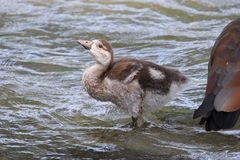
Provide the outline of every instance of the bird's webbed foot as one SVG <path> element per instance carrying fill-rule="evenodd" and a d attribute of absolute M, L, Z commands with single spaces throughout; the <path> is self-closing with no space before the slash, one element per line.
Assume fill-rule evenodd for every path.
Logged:
<path fill-rule="evenodd" d="M 132 120 L 131 127 L 134 128 L 139 128 L 143 126 L 144 122 L 144 120 L 142 116 L 138 116 L 136 117 L 132 116 Z"/>

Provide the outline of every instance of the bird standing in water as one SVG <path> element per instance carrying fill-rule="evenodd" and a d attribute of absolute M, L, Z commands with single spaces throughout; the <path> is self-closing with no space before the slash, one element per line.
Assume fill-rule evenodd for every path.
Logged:
<path fill-rule="evenodd" d="M 110 44 L 104 40 L 78 40 L 78 43 L 86 49 L 90 51 L 90 53 L 94 58 L 96 62 L 94 65 L 85 70 L 83 74 L 82 80 L 86 90 L 89 94 L 89 95 L 98 100 L 105 101 L 109 101 L 127 110 L 131 114 L 133 123 L 132 124 L 133 127 L 141 127 L 144 121 L 142 116 L 143 112 L 153 111 L 160 108 L 170 100 L 183 85 L 187 83 L 188 79 L 178 71 L 174 69 L 168 68 L 146 61 L 126 58 L 114 61 L 113 50 Z"/>
<path fill-rule="evenodd" d="M 229 129 L 233 127 L 236 123 L 239 117 L 240 113 L 240 19 L 237 19 L 226 26 L 222 32 L 217 39 L 212 49 L 211 55 L 208 66 L 208 77 L 206 90 L 205 95 L 203 102 L 199 107 L 194 113 L 193 117 L 194 119 L 202 116 L 200 124 L 205 124 L 205 129 L 208 131 L 212 130 Z"/>

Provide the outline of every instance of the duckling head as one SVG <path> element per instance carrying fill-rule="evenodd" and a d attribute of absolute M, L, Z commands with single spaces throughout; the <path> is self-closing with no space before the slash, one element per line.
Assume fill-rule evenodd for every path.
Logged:
<path fill-rule="evenodd" d="M 91 40 L 93 41 L 87 40 L 78 40 L 78 43 L 84 47 L 86 49 L 90 51 L 90 53 L 95 59 L 97 63 L 104 66 L 104 67 L 108 67 L 113 61 L 113 50 L 111 45 L 105 40 Z"/>

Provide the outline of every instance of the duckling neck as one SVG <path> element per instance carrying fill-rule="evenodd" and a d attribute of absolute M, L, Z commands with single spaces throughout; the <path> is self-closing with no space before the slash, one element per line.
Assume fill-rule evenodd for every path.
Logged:
<path fill-rule="evenodd" d="M 103 65 L 97 63 L 97 64 L 94 65 L 90 67 L 85 71 L 83 75 L 83 79 L 85 78 L 90 81 L 92 81 L 96 83 L 100 83 L 102 79 L 101 78 L 103 74 L 107 71 L 108 67 L 103 66 Z"/>
<path fill-rule="evenodd" d="M 90 95 L 95 98 L 99 99 L 99 97 L 98 96 L 102 94 L 104 90 L 104 84 L 102 82 L 102 78 L 103 74 L 107 71 L 108 67 L 106 67 L 100 64 L 95 64 L 87 69 L 83 74 L 82 81 L 85 87 L 85 88 Z"/>

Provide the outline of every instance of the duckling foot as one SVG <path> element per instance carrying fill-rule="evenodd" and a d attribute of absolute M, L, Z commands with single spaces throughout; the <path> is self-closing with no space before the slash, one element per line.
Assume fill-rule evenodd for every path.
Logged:
<path fill-rule="evenodd" d="M 152 126 L 153 124 L 150 122 L 148 122 L 144 120 L 142 125 L 140 126 L 139 127 L 137 120 L 138 122 L 137 118 L 133 117 L 132 118 L 132 122 L 130 122 L 120 127 L 125 128 L 131 128 L 135 129 L 142 128 L 148 128 Z"/>
<path fill-rule="evenodd" d="M 132 117 L 132 121 L 120 127 L 125 128 L 138 128 L 137 123 L 137 118 Z"/>
<path fill-rule="evenodd" d="M 144 123 L 144 119 L 141 117 L 133 117 L 132 115 L 132 122 L 130 126 L 133 128 L 138 128 L 142 127 Z"/>

